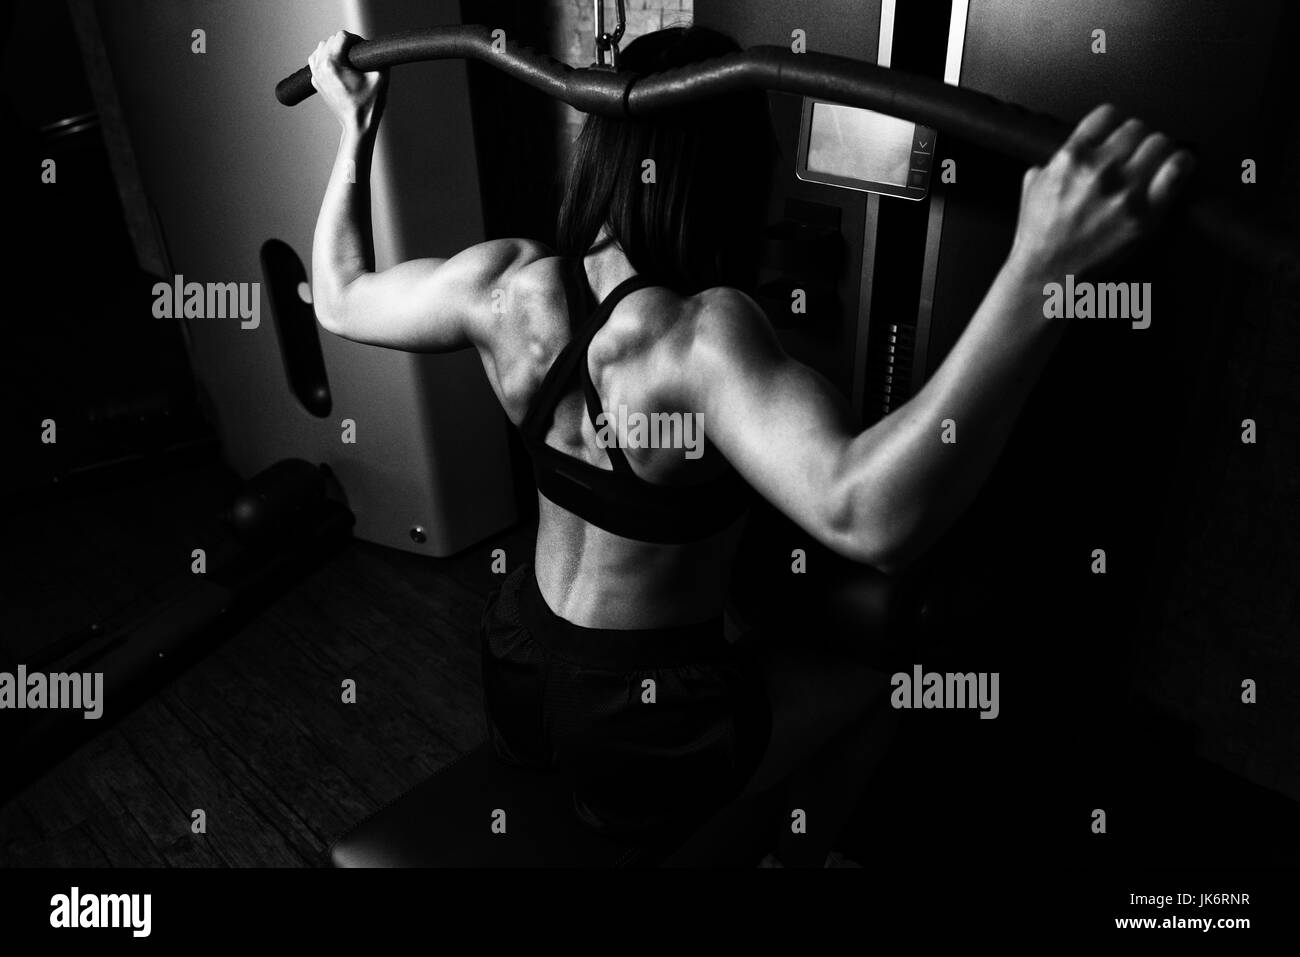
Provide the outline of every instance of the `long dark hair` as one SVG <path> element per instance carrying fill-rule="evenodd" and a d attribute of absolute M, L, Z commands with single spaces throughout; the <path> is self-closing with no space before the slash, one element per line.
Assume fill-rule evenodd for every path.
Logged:
<path fill-rule="evenodd" d="M 758 240 L 761 233 L 772 165 L 777 151 L 765 93 L 757 91 L 711 99 L 689 107 L 649 117 L 624 119 L 589 115 L 572 153 L 557 225 L 557 245 L 562 256 L 583 256 L 606 225 L 638 273 L 686 295 L 717 285 L 751 286 Z M 620 53 L 620 69 L 644 74 L 658 72 L 741 50 L 735 40 L 708 28 L 693 26 L 667 29 L 639 37 Z M 654 160 L 655 182 L 643 183 L 644 160 Z"/>

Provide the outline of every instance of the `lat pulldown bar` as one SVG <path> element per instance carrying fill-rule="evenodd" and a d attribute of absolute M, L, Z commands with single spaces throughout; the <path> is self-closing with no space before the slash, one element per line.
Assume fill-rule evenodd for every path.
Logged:
<path fill-rule="evenodd" d="M 356 43 L 348 52 L 352 67 L 365 73 L 414 62 L 445 59 L 469 59 L 481 61 L 583 112 L 612 116 L 643 116 L 746 90 L 786 92 L 868 109 L 935 128 L 1032 166 L 1045 162 L 1065 140 L 1071 128 L 1054 117 L 1032 112 L 982 93 L 841 56 L 812 52 L 797 54 L 783 47 L 763 46 L 655 74 L 641 75 L 602 68 L 574 68 L 524 46 L 509 44 L 502 33 L 481 25 L 462 25 L 403 32 Z M 1186 223 L 1202 238 L 1239 262 L 1269 273 L 1284 271 L 1293 278 L 1300 274 L 1300 245 L 1295 238 L 1246 219 L 1224 199 L 1203 192 L 1187 198 L 1182 212 Z M 309 67 L 303 67 L 277 84 L 276 95 L 282 104 L 294 106 L 314 94 Z"/>

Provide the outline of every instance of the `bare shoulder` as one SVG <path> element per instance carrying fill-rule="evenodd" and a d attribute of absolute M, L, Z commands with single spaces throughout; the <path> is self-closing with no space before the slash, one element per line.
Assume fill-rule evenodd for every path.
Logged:
<path fill-rule="evenodd" d="M 466 253 L 473 253 L 484 266 L 494 267 L 497 271 L 502 273 L 528 265 L 538 260 L 554 256 L 554 252 L 545 244 L 534 240 L 523 238 L 503 238 L 483 242 L 468 248 Z"/>
<path fill-rule="evenodd" d="M 447 262 L 447 266 L 455 269 L 461 281 L 472 289 L 468 298 L 476 304 L 471 318 L 475 341 L 482 347 L 493 348 L 504 333 L 508 335 L 512 327 L 510 320 L 533 311 L 528 308 L 549 284 L 547 264 L 556 262 L 554 252 L 542 243 L 520 237 L 487 241 L 468 248 Z"/>
<path fill-rule="evenodd" d="M 682 359 L 687 367 L 707 375 L 719 372 L 724 369 L 780 350 L 774 331 L 764 312 L 752 298 L 740 290 L 729 287 L 717 287 L 703 291 L 687 301 L 682 343 L 685 349 Z"/>
<path fill-rule="evenodd" d="M 510 419 L 518 425 L 551 364 L 570 337 L 566 295 L 561 273 L 563 262 L 546 245 L 525 240 L 499 240 L 481 253 L 485 258 L 484 274 L 493 276 L 476 319 L 477 327 L 476 343 L 482 355 L 489 380 Z"/>
<path fill-rule="evenodd" d="M 533 240 L 518 238 L 506 238 L 488 241 L 471 246 L 447 261 L 447 266 L 476 284 L 489 287 L 500 286 L 531 265 L 555 255 L 545 244 Z"/>
<path fill-rule="evenodd" d="M 520 277 L 530 271 L 534 265 L 554 255 L 544 244 L 529 239 L 507 238 L 483 242 L 467 248 L 443 262 L 438 268 L 441 280 L 437 290 L 441 296 L 455 296 L 469 308 L 472 323 L 480 331 L 491 316 L 502 311 L 503 301 Z"/>
<path fill-rule="evenodd" d="M 664 303 L 658 307 L 661 315 L 672 317 L 670 328 L 657 345 L 656 380 L 673 402 L 689 408 L 701 408 L 719 400 L 728 390 L 722 387 L 744 380 L 751 380 L 760 369 L 769 365 L 784 353 L 764 312 L 752 298 L 736 288 L 715 287 L 684 298 L 663 289 Z"/>

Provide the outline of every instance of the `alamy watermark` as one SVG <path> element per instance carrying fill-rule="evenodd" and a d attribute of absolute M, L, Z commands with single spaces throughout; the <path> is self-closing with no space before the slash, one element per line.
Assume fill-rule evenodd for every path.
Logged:
<path fill-rule="evenodd" d="M 158 318 L 189 318 L 210 319 L 239 318 L 241 329 L 256 329 L 260 324 L 260 283 L 212 282 L 207 283 L 185 282 L 183 275 L 177 273 L 172 283 L 158 282 L 153 287 L 153 317 Z"/>
<path fill-rule="evenodd" d="M 1045 318 L 1115 318 L 1132 320 L 1132 329 L 1147 329 L 1151 323 L 1151 283 L 1108 283 L 1076 282 L 1073 274 L 1067 274 L 1064 284 L 1052 282 L 1043 287 Z"/>
<path fill-rule="evenodd" d="M 626 406 L 620 404 L 616 414 L 602 412 L 597 415 L 595 423 L 597 430 L 596 439 L 601 448 L 607 449 L 616 445 L 623 448 L 680 448 L 685 450 L 685 457 L 692 460 L 701 458 L 704 438 L 703 413 L 662 412 L 646 413 L 629 411 Z"/>
<path fill-rule="evenodd" d="M 911 674 L 904 672 L 895 673 L 891 679 L 891 705 L 896 709 L 980 709 L 980 719 L 996 719 L 1000 713 L 999 696 L 999 672 L 954 673 L 924 672 L 921 665 L 916 664 Z"/>
<path fill-rule="evenodd" d="M 130 929 L 134 937 L 149 937 L 151 932 L 151 893 L 103 894 L 82 893 L 79 887 L 73 885 L 67 894 L 57 894 L 51 897 L 50 927 L 62 929 L 95 928 L 117 928 Z"/>
<path fill-rule="evenodd" d="M 0 709 L 29 709 L 84 710 L 84 719 L 99 719 L 103 712 L 103 673 L 54 673 L 28 672 L 25 665 L 18 665 L 16 673 L 0 672 Z"/>

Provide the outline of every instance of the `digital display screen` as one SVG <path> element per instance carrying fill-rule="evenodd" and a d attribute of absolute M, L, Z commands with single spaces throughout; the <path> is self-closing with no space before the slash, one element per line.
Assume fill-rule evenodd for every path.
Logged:
<path fill-rule="evenodd" d="M 915 124 L 872 111 L 826 103 L 815 103 L 813 110 L 807 167 L 810 171 L 827 173 L 868 182 L 883 183 L 902 187 L 907 185 Z"/>
<path fill-rule="evenodd" d="M 803 180 L 912 199 L 921 199 L 927 194 L 936 135 L 932 129 L 872 110 L 807 99 L 802 124 L 797 174 Z"/>

